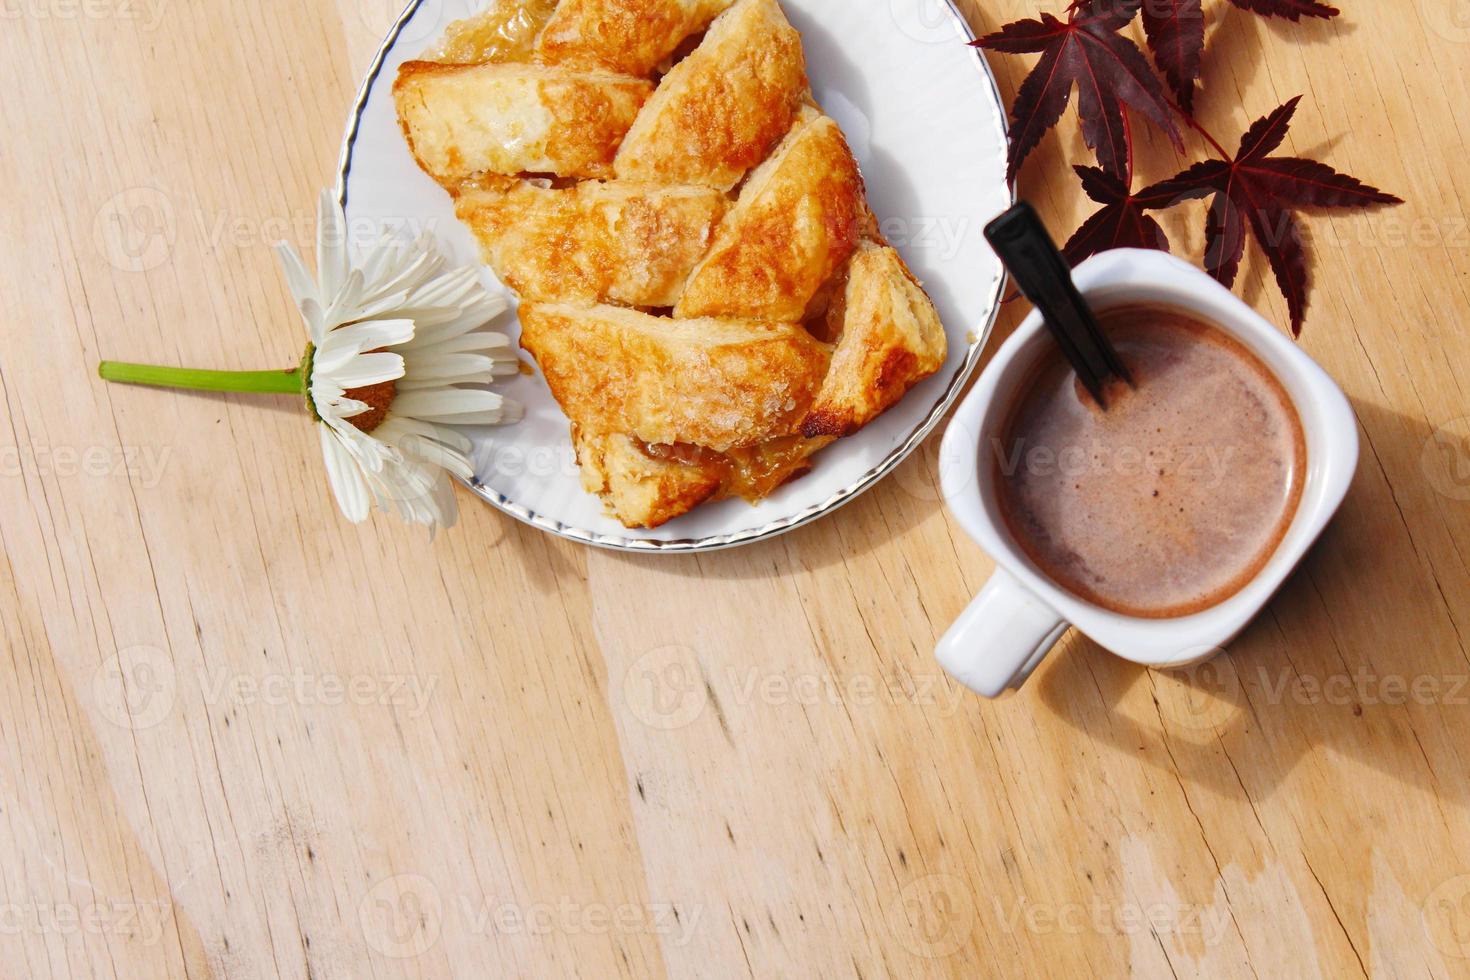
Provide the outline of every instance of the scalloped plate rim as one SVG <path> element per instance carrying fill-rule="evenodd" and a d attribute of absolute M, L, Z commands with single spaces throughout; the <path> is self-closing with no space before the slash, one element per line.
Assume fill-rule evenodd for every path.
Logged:
<path fill-rule="evenodd" d="M 883 480 L 920 447 L 952 409 L 974 375 L 998 317 L 1008 277 L 1002 273 L 996 283 L 982 327 L 968 347 L 966 357 L 942 395 L 923 420 L 904 441 L 861 478 L 821 502 L 764 525 L 735 532 L 688 539 L 662 540 L 627 537 L 574 527 L 542 515 L 473 479 L 458 481 L 483 501 L 521 522 L 564 539 L 615 552 L 642 554 L 687 554 L 727 550 L 775 538 L 813 522 L 843 507 Z M 342 206 L 347 208 L 347 185 L 363 115 L 386 60 L 406 27 L 426 0 L 410 0 L 380 46 L 357 93 L 339 155 L 335 193 Z M 1002 152 L 1008 144 L 1008 117 L 995 75 L 979 50 L 973 48 L 974 60 L 996 106 Z M 973 41 L 976 36 L 954 0 L 942 0 L 964 36 Z M 1014 182 L 1007 185 L 1011 200 L 1016 199 Z"/>

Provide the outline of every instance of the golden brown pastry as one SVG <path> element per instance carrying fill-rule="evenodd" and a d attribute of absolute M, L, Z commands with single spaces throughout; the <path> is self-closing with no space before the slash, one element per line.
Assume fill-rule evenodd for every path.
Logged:
<path fill-rule="evenodd" d="M 837 338 L 829 374 L 801 431 L 807 436 L 845 436 L 855 432 L 897 402 L 917 382 L 939 370 L 947 357 L 947 338 L 932 302 L 894 249 L 865 241 L 851 261 L 845 289 L 829 313 Z"/>
<path fill-rule="evenodd" d="M 656 528 L 706 502 L 738 496 L 755 503 L 811 469 L 811 456 L 834 441 L 830 438 L 783 437 L 752 447 L 721 454 L 695 446 L 648 445 L 626 434 L 592 434 L 573 424 L 573 441 L 582 473 L 584 489 L 601 497 L 613 515 L 630 528 Z"/>
<path fill-rule="evenodd" d="M 572 421 L 590 432 L 630 434 L 650 444 L 692 444 L 723 452 L 796 432 L 826 374 L 831 349 L 798 325 L 741 320 L 661 318 L 617 307 L 527 303 L 521 307 L 522 345 L 535 356 L 557 401 Z"/>
<path fill-rule="evenodd" d="M 723 222 L 706 257 L 694 271 L 674 313 L 678 317 L 725 316 L 794 321 L 803 319 L 819 290 L 854 253 L 866 207 L 860 171 L 837 124 L 813 108 L 805 108 L 783 143 L 748 179 L 733 210 Z"/>
<path fill-rule="evenodd" d="M 585 490 L 600 497 L 611 512 L 626 526 L 632 528 L 655 528 L 720 495 L 731 469 L 724 457 L 708 451 L 709 459 L 695 461 L 669 457 L 657 458 L 644 451 L 642 444 L 629 435 L 589 433 L 574 423 L 573 440 Z"/>
<path fill-rule="evenodd" d="M 673 307 L 693 266 L 705 253 L 728 202 L 724 194 L 714 189 L 621 182 L 585 182 L 557 190 L 522 180 L 497 178 L 462 188 L 456 200 L 457 215 L 477 234 L 485 260 L 505 283 L 530 301 L 599 303 L 646 307 Z"/>
<path fill-rule="evenodd" d="M 646 80 L 607 73 L 589 73 L 520 64 L 449 65 L 431 62 L 408 62 L 401 67 L 394 89 L 399 119 L 411 149 L 422 168 L 447 188 L 481 172 L 501 174 L 544 173 L 583 178 L 608 178 L 617 148 L 654 87 Z"/>
<path fill-rule="evenodd" d="M 542 63 L 589 69 L 599 69 L 640 76 L 651 74 L 687 38 L 705 28 L 717 15 L 730 6 L 733 0 L 563 0 L 536 42 L 536 56 Z"/>
<path fill-rule="evenodd" d="M 813 467 L 813 454 L 867 424 L 945 362 L 946 339 L 930 299 L 882 235 L 866 200 L 861 172 L 839 128 L 812 100 L 799 38 L 776 0 L 498 0 L 488 11 L 451 26 L 433 61 L 404 64 L 394 91 L 401 123 L 418 163 L 455 197 L 456 213 L 477 237 L 485 260 L 521 298 L 522 345 L 537 359 L 553 395 L 569 419 L 584 486 L 629 528 L 655 528 L 709 501 L 740 497 L 756 503 Z"/>
<path fill-rule="evenodd" d="M 667 74 L 628 132 L 614 163 L 618 178 L 680 184 L 697 184 L 729 190 L 750 170 L 762 162 L 789 129 L 809 90 L 799 34 L 789 23 L 776 0 L 741 0 L 715 20 L 701 45 Z"/>

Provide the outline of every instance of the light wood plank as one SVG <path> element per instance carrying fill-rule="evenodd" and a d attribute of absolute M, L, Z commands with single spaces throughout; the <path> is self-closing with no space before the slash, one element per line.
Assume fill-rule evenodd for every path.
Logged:
<path fill-rule="evenodd" d="M 856 976 L 1445 976 L 1470 974 L 1470 486 L 1470 330 L 1470 170 L 1465 157 L 1470 29 L 1449 3 L 1352 4 L 1338 23 L 1274 26 L 1214 2 L 1201 117 L 1225 140 L 1295 93 L 1306 95 L 1288 149 L 1318 156 L 1410 200 L 1376 216 L 1308 217 L 1317 285 L 1303 346 L 1342 382 L 1360 415 L 1365 459 L 1346 509 L 1307 564 L 1226 658 L 1183 676 L 1141 672 L 1072 636 L 1022 696 L 984 705 L 942 678 L 930 650 L 992 568 L 939 504 L 932 443 L 883 485 L 831 518 L 779 540 L 729 554 L 659 560 L 590 552 L 521 527 L 466 498 L 463 526 L 433 542 L 384 520 L 357 530 L 336 518 L 310 429 L 294 405 L 103 387 L 92 372 L 100 355 L 231 368 L 291 364 L 303 341 L 269 247 L 279 236 L 309 246 L 315 188 L 331 178 L 345 111 L 394 11 L 381 0 L 230 5 L 27 0 L 0 33 L 6 276 L 0 356 L 0 974 L 29 977 Z M 1067 122 L 1026 167 L 1020 187 L 1062 232 L 1088 213 L 1066 167 L 1088 156 Z M 1263 262 L 1251 256 L 1240 289 L 1275 322 L 1286 317 Z M 1166 217 L 1177 251 L 1198 257 L 1204 216 L 1196 205 Z M 1141 180 L 1166 176 L 1184 160 L 1144 129 Z M 1034 9 L 965 3 L 977 31 Z M 1007 99 L 1025 75 L 1027 59 L 994 60 Z"/>

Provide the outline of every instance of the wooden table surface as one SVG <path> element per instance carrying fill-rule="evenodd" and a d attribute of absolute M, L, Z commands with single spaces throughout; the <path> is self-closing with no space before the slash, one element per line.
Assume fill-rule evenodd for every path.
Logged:
<path fill-rule="evenodd" d="M 1021 695 L 983 704 L 940 676 L 931 648 L 993 567 L 944 512 L 935 487 L 935 440 L 880 487 L 815 527 L 732 553 L 665 559 L 598 553 L 530 530 L 463 495 L 463 525 L 434 541 L 385 519 L 354 529 L 334 511 L 312 429 L 295 403 L 105 387 L 93 374 L 99 356 L 227 368 L 286 366 L 303 341 L 270 247 L 277 238 L 312 244 L 314 192 L 332 177 L 346 110 L 397 1 L 16 0 L 0 5 L 3 332 L 0 336 L 0 977 L 968 976 L 1441 976 L 1470 974 L 1470 385 L 1470 161 L 1470 11 L 1461 0 L 1345 1 L 1337 23 L 1270 24 L 1214 0 L 1201 117 L 1225 137 L 1298 92 L 1306 96 L 1288 148 L 1316 155 L 1410 201 L 1392 212 L 1308 219 L 1318 284 L 1303 346 L 1344 385 L 1360 418 L 1364 461 L 1343 513 L 1297 576 L 1226 657 L 1188 675 L 1151 674 L 1072 636 Z M 1067 120 L 1027 167 L 1021 187 L 1061 229 L 1087 213 L 1064 165 L 1087 155 Z M 1241 291 L 1278 324 L 1286 310 L 1253 254 Z M 1009 0 L 968 6 L 976 30 L 1055 5 Z M 1178 249 L 1198 258 L 1204 211 L 1196 204 L 1169 216 Z M 1029 59 L 994 60 L 1008 101 Z M 1169 174 L 1174 151 L 1150 145 L 1144 177 Z"/>

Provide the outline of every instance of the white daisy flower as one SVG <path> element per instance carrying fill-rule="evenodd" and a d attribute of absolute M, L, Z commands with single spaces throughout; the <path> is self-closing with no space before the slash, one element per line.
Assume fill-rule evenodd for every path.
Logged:
<path fill-rule="evenodd" d="M 470 440 L 455 426 L 504 424 L 521 418 L 521 406 L 497 393 L 476 386 L 519 372 L 519 363 L 505 334 L 478 330 L 507 306 L 505 296 L 486 291 L 476 267 L 449 268 L 427 233 L 415 242 L 385 236 L 355 267 L 348 247 L 346 221 L 340 203 L 328 192 L 322 192 L 315 280 L 295 250 L 283 242 L 278 247 L 286 278 L 307 329 L 309 342 L 300 370 L 284 372 L 205 372 L 104 362 L 100 374 L 110 380 L 216 390 L 302 392 L 317 424 L 331 487 L 344 516 L 355 523 L 367 520 L 372 504 L 432 529 L 454 525 L 458 508 L 449 476 L 471 479 Z"/>

